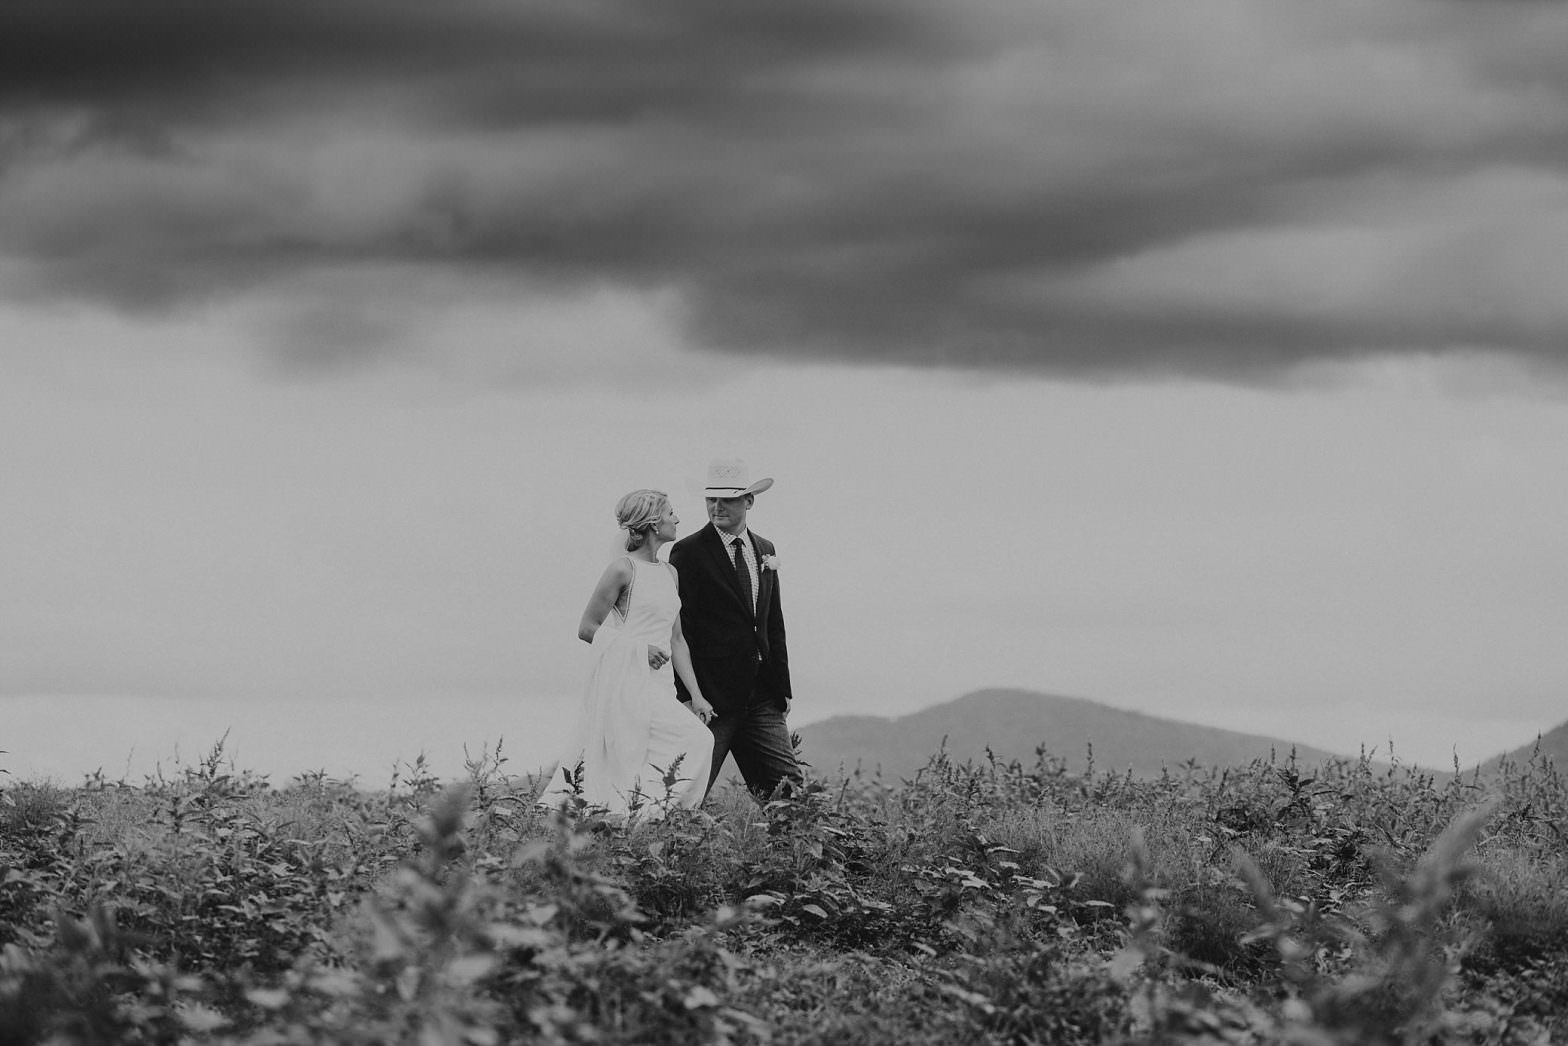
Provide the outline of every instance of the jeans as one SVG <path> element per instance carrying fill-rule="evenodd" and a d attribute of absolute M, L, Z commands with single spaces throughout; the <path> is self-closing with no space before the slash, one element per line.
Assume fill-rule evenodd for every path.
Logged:
<path fill-rule="evenodd" d="M 787 794 L 803 783 L 803 776 L 795 757 L 784 714 L 773 703 L 753 703 L 742 712 L 726 712 L 709 723 L 714 736 L 714 752 L 709 784 L 710 791 L 717 779 L 727 755 L 731 755 L 753 796 L 764 802 L 774 797 L 782 782 L 788 785 L 777 794 Z"/>

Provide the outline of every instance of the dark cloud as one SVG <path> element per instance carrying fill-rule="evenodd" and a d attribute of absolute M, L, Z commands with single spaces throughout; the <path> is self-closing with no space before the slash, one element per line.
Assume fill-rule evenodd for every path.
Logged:
<path fill-rule="evenodd" d="M 81 105 L 116 116 L 195 124 L 228 122 L 276 106 L 305 105 L 311 91 L 328 107 L 339 92 L 379 95 L 410 105 L 409 114 L 506 126 L 569 121 L 622 121 L 713 104 L 749 72 L 842 58 L 852 60 L 883 50 L 919 53 L 919 19 L 875 3 L 836 4 L 815 0 L 772 6 L 691 0 L 649 6 L 618 0 L 518 4 L 497 0 L 337 0 L 329 5 L 299 0 L 150 0 L 63 0 L 59 3 L 19 1 L 0 10 L 0 97 L 19 103 Z"/>
<path fill-rule="evenodd" d="M 696 341 L 722 351 L 1095 372 L 1129 369 L 1231 373 L 1376 352 L 1506 351 L 1551 360 L 1568 344 L 1568 307 L 1545 274 L 1568 264 L 1568 7 L 1547 3 L 1128 4 L 806 0 L 768 5 L 719 0 L 487 1 L 17 0 L 0 7 L 0 253 L 22 267 L 10 295 L 75 296 L 158 310 L 254 289 L 310 271 L 421 267 L 575 291 L 603 285 L 679 291 Z M 372 352 L 376 331 L 310 305 L 312 341 L 349 326 L 354 360 Z"/>

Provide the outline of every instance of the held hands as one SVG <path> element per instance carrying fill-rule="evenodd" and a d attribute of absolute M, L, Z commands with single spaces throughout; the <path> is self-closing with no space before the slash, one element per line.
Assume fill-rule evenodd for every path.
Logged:
<path fill-rule="evenodd" d="M 690 704 L 692 712 L 704 723 L 709 723 L 718 715 L 712 706 L 702 696 L 694 696 Z"/>
<path fill-rule="evenodd" d="M 671 657 L 669 652 L 660 648 L 650 645 L 648 649 L 648 661 L 650 669 L 657 671 L 670 661 Z"/>

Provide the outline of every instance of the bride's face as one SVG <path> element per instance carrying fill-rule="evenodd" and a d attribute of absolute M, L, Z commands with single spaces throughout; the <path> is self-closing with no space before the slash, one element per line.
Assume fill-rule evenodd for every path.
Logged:
<path fill-rule="evenodd" d="M 659 539 L 664 542 L 673 541 L 676 537 L 679 522 L 679 518 L 672 506 L 667 505 L 656 526 L 655 532 Z"/>

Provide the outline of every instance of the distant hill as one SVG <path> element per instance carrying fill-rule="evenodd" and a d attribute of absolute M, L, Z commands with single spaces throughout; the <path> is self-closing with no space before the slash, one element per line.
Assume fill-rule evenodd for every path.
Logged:
<path fill-rule="evenodd" d="M 1038 745 L 1077 772 L 1086 768 L 1088 745 L 1093 745 L 1094 770 L 1156 777 L 1164 767 L 1174 768 L 1191 759 L 1204 766 L 1239 766 L 1274 752 L 1281 761 L 1294 749 L 1299 761 L 1309 766 L 1337 757 L 1333 754 L 1287 741 L 1197 725 L 1114 708 L 1096 702 L 1016 689 L 986 689 L 900 717 L 839 716 L 798 728 L 803 744 L 803 755 L 819 775 L 831 776 L 841 769 L 880 772 L 889 779 L 912 776 L 942 747 L 955 762 L 984 761 L 987 745 L 1000 761 L 1018 760 L 1031 766 Z"/>
<path fill-rule="evenodd" d="M 1568 721 L 1526 744 L 1485 762 L 1481 767 L 1483 773 L 1495 770 L 1505 758 L 1509 763 L 1522 766 L 1531 760 L 1539 749 L 1539 756 L 1550 761 L 1559 769 L 1568 770 Z"/>

